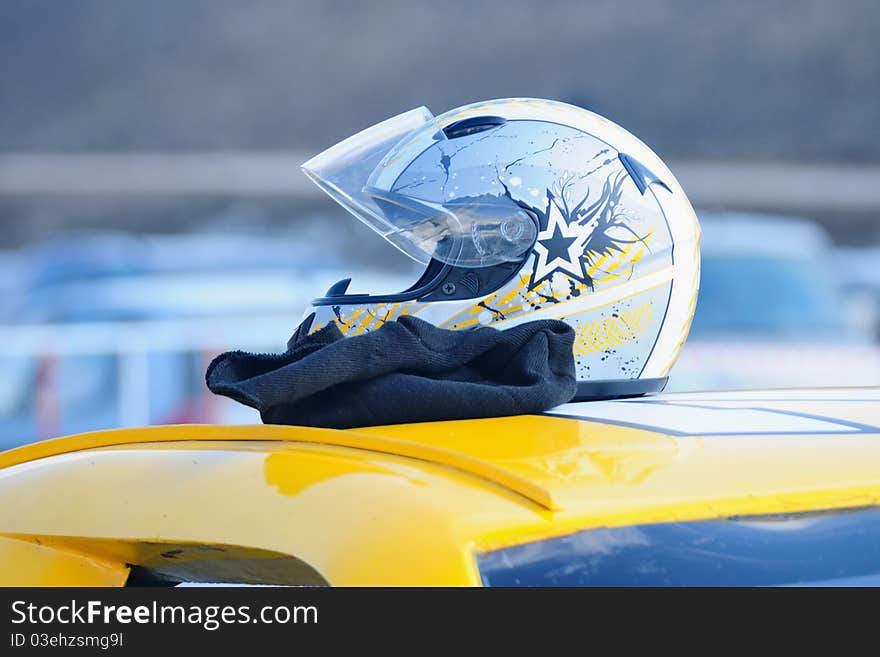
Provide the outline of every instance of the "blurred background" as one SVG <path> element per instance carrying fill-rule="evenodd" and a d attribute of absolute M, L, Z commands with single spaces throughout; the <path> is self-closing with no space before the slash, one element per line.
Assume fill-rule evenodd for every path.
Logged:
<path fill-rule="evenodd" d="M 696 207 L 704 227 L 702 290 L 691 338 L 671 376 L 670 389 L 880 384 L 880 8 L 876 0 L 707 3 L 702 0 L 552 1 L 353 2 L 137 0 L 3 0 L 0 14 L 0 448 L 86 430 L 154 423 L 260 421 L 255 412 L 209 394 L 202 378 L 211 357 L 228 348 L 281 351 L 310 299 L 344 276 L 353 276 L 353 291 L 395 291 L 414 282 L 418 268 L 323 195 L 298 170 L 307 157 L 384 118 L 423 104 L 435 112 L 493 97 L 536 96 L 574 103 L 608 116 L 642 138 L 668 162 Z"/>

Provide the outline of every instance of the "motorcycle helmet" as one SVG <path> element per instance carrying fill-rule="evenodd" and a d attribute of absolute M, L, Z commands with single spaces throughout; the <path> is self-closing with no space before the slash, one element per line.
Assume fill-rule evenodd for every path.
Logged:
<path fill-rule="evenodd" d="M 403 315 L 413 315 L 444 329 L 469 330 L 485 326 L 501 329 L 537 319 L 555 318 L 572 325 L 579 400 L 641 395 L 661 390 L 686 338 L 695 309 L 699 283 L 700 226 L 684 191 L 658 156 L 629 132 L 595 113 L 568 104 L 540 99 L 516 98 L 474 103 L 435 117 L 424 107 L 401 114 L 356 134 L 309 160 L 302 167 L 307 176 L 344 208 L 426 269 L 419 279 L 406 290 L 393 294 L 347 294 L 350 278 L 336 283 L 306 311 L 304 327 L 312 333 L 333 321 L 346 336 L 361 335 Z"/>

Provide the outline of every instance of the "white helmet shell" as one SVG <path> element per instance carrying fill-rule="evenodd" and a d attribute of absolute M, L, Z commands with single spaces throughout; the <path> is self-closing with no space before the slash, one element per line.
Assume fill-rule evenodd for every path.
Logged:
<path fill-rule="evenodd" d="M 563 103 L 536 99 L 506 99 L 471 104 L 434 118 L 426 108 L 416 109 L 367 129 L 302 165 L 308 176 L 349 211 L 411 257 L 428 265 L 419 282 L 400 294 L 378 296 L 345 294 L 347 281 L 336 285 L 307 311 L 313 332 L 334 321 L 345 335 L 360 335 L 402 315 L 414 315 L 441 328 L 461 330 L 490 326 L 502 329 L 536 319 L 561 319 L 575 329 L 574 354 L 578 379 L 595 399 L 661 390 L 686 338 L 695 309 L 699 283 L 700 226 L 687 197 L 669 169 L 652 150 L 623 128 L 589 111 Z"/>

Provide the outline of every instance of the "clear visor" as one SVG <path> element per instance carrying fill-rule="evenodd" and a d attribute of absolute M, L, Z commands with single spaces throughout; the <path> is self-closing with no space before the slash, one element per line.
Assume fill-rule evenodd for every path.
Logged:
<path fill-rule="evenodd" d="M 483 267 L 521 259 L 533 244 L 537 233 L 536 219 L 507 196 L 487 193 L 439 202 L 408 196 L 405 185 L 395 190 L 396 182 L 411 161 L 431 148 L 444 148 L 448 143 L 445 135 L 428 109 L 421 107 L 392 118 L 365 130 L 328 149 L 302 165 L 304 172 L 321 188 L 356 217 L 411 258 L 424 264 L 435 259 L 460 267 Z"/>

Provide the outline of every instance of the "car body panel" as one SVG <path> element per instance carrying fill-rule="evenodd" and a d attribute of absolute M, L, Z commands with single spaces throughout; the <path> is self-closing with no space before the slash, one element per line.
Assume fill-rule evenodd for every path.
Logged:
<path fill-rule="evenodd" d="M 16 502 L 0 507 L 0 583 L 61 584 L 75 583 L 120 584 L 132 565 L 185 578 L 266 583 L 327 583 L 335 585 L 480 585 L 474 554 L 592 528 L 880 505 L 880 388 L 672 394 L 633 400 L 568 404 L 541 415 L 375 427 L 343 431 L 297 427 L 186 425 L 92 433 L 39 443 L 0 454 L 0 498 Z M 31 568 L 12 568 L 10 554 L 32 551 Z M 62 566 L 79 558 L 79 571 Z"/>

